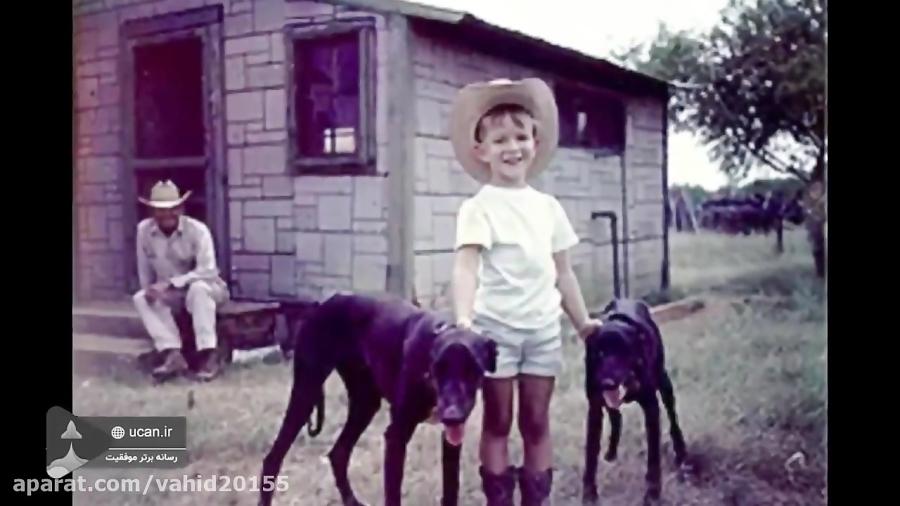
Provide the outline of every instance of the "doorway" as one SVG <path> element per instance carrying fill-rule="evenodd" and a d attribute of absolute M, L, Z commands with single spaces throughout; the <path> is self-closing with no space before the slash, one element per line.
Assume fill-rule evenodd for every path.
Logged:
<path fill-rule="evenodd" d="M 123 28 L 123 65 L 124 187 L 126 191 L 124 215 L 129 292 L 138 289 L 134 255 L 137 223 L 148 216 L 148 209 L 137 201 L 137 196 L 147 196 L 155 183 L 162 180 L 172 180 L 182 192 L 193 192 L 185 204 L 185 214 L 208 224 L 213 235 L 220 272 L 229 272 L 229 244 L 225 210 L 224 121 L 222 103 L 222 6 L 214 6 L 127 22 Z"/>

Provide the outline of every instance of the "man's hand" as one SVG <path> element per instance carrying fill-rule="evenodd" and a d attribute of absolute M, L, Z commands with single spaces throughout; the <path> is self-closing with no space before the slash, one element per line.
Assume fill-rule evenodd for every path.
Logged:
<path fill-rule="evenodd" d="M 602 326 L 602 321 L 592 318 L 588 318 L 578 329 L 578 333 L 579 337 L 583 340 L 587 337 L 593 332 Z"/>
<path fill-rule="evenodd" d="M 150 304 L 152 304 L 163 297 L 165 293 L 171 285 L 169 281 L 164 281 L 162 282 L 155 283 L 146 288 L 145 297 Z"/>

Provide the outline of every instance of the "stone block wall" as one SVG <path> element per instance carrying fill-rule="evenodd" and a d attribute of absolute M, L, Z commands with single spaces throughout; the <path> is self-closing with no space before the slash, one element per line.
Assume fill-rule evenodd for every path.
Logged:
<path fill-rule="evenodd" d="M 82 293 L 90 292 L 101 297 L 111 298 L 124 290 L 126 280 L 123 236 L 123 205 L 120 175 L 122 170 L 119 104 L 121 95 L 118 83 L 118 13 L 106 9 L 104 2 L 75 2 L 73 6 L 76 14 L 83 14 L 75 18 L 75 124 L 77 135 L 75 142 L 75 177 L 79 187 L 75 197 L 78 228 L 77 232 L 78 254 L 77 276 Z"/>
<path fill-rule="evenodd" d="M 318 176 L 296 175 L 287 165 L 287 107 L 284 27 L 286 23 L 320 22 L 365 14 L 374 18 L 376 27 L 376 83 L 383 82 L 386 57 L 384 48 L 387 29 L 383 17 L 366 13 L 350 12 L 327 3 L 274 0 L 252 0 L 226 16 L 224 45 L 229 187 L 229 206 L 235 291 L 246 296 L 295 296 L 318 297 L 337 290 L 380 291 L 385 289 L 387 257 L 385 175 L 383 156 L 378 156 L 377 176 Z M 378 94 L 376 134 L 380 155 L 386 145 L 384 94 Z"/>
<path fill-rule="evenodd" d="M 613 256 L 609 221 L 599 218 L 592 221 L 591 214 L 596 211 L 611 211 L 617 214 L 617 232 L 620 242 L 623 236 L 622 207 L 622 156 L 606 156 L 596 157 L 590 152 L 572 148 L 559 148 L 549 169 L 535 181 L 535 187 L 552 194 L 558 198 L 581 241 L 573 250 L 572 262 L 588 306 L 592 308 L 608 301 L 614 294 Z M 619 266 L 620 276 L 623 276 L 623 247 L 620 243 Z"/>
<path fill-rule="evenodd" d="M 450 105 L 457 90 L 469 82 L 505 77 L 513 79 L 534 76 L 540 77 L 553 84 L 554 76 L 472 51 L 468 48 L 429 38 L 426 33 L 414 31 L 414 61 L 417 121 L 415 144 L 415 284 L 417 297 L 424 306 L 447 310 L 451 300 L 451 280 L 456 213 L 461 202 L 478 191 L 479 184 L 465 173 L 455 158 L 447 135 Z M 607 299 L 613 294 L 612 251 L 607 223 L 590 221 L 592 211 L 611 210 L 622 216 L 622 158 L 618 156 L 597 157 L 585 150 L 560 148 L 549 168 L 531 183 L 537 188 L 557 196 L 582 241 L 574 250 L 573 263 L 590 305 Z M 623 237 L 620 219 L 619 237 Z"/>
<path fill-rule="evenodd" d="M 664 147 L 663 143 L 665 139 L 663 134 L 665 103 L 644 99 L 632 99 L 627 103 L 626 148 L 625 156 L 626 162 L 628 221 L 628 249 L 629 295 L 642 296 L 659 289 L 661 285 L 663 264 L 664 206 L 663 168 Z"/>
<path fill-rule="evenodd" d="M 235 296 L 319 296 L 334 290 L 384 291 L 387 273 L 387 214 L 385 150 L 391 138 L 387 128 L 384 83 L 387 58 L 385 40 L 389 30 L 382 16 L 340 8 L 326 2 L 271 0 L 102 0 L 75 2 L 76 144 L 76 198 L 79 249 L 77 271 L 82 297 L 90 299 L 112 299 L 126 296 L 125 256 L 135 254 L 123 244 L 124 224 L 122 217 L 125 189 L 119 187 L 123 164 L 119 51 L 120 26 L 127 20 L 178 12 L 205 5 L 223 6 L 222 44 L 226 166 L 221 168 L 228 178 L 227 204 L 228 240 L 221 243 L 231 248 L 232 272 L 222 274 L 230 278 Z M 377 175 L 364 177 L 298 176 L 288 165 L 285 42 L 282 30 L 286 23 L 318 22 L 357 16 L 373 17 L 376 27 L 376 99 Z"/>
<path fill-rule="evenodd" d="M 124 239 L 123 206 L 135 204 L 124 201 L 121 109 L 119 27 L 128 20 L 178 12 L 205 5 L 221 5 L 224 13 L 222 35 L 225 173 L 228 181 L 226 208 L 232 272 L 228 273 L 236 296 L 320 296 L 335 290 L 384 291 L 387 279 L 389 206 L 386 158 L 388 144 L 404 141 L 387 129 L 387 38 L 394 34 L 384 16 L 337 7 L 326 2 L 271 0 L 75 0 L 76 199 L 79 253 L 76 269 L 83 296 L 96 299 L 126 297 L 126 255 L 135 255 Z M 377 167 L 375 176 L 298 176 L 287 164 L 287 106 L 284 25 L 363 15 L 376 19 L 376 113 Z M 627 237 L 630 244 L 620 247 L 621 274 L 627 266 L 633 290 L 659 286 L 662 224 L 662 105 L 634 100 L 628 104 L 627 144 L 625 156 L 598 157 L 577 149 L 559 149 L 552 165 L 533 185 L 558 196 L 581 239 L 573 260 L 589 301 L 607 299 L 612 293 L 612 255 L 607 222 L 590 222 L 591 211 L 611 210 L 620 215 L 620 238 Z M 494 78 L 538 76 L 553 84 L 554 76 L 428 37 L 413 26 L 412 45 L 416 120 L 413 160 L 414 283 L 417 297 L 426 307 L 449 308 L 456 212 L 461 202 L 479 188 L 455 160 L 447 136 L 450 103 L 457 89 L 469 82 Z M 623 220 L 622 167 L 625 162 L 629 220 Z"/>

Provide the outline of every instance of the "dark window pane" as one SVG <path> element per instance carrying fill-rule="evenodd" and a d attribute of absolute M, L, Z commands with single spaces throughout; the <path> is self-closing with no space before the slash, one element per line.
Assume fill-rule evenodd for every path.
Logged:
<path fill-rule="evenodd" d="M 322 156 L 357 153 L 359 126 L 359 46 L 357 33 L 353 32 L 309 40 L 297 40 L 294 44 L 295 59 L 296 107 L 297 142 L 301 156 Z"/>
<path fill-rule="evenodd" d="M 625 140 L 625 112 L 623 102 L 615 98 L 582 90 L 565 90 L 557 96 L 559 106 L 560 134 L 560 145 L 568 147 L 579 147 L 591 149 L 610 150 L 618 152 L 624 148 Z"/>
<path fill-rule="evenodd" d="M 139 46 L 134 49 L 135 78 L 134 101 L 136 153 L 138 158 L 165 158 L 203 155 L 205 150 L 202 75 L 202 41 L 198 36 L 155 44 Z"/>
<path fill-rule="evenodd" d="M 587 115 L 586 138 L 586 145 L 593 147 L 620 150 L 624 148 L 625 117 L 624 112 L 624 106 L 621 101 L 600 96 L 593 104 L 592 111 Z"/>

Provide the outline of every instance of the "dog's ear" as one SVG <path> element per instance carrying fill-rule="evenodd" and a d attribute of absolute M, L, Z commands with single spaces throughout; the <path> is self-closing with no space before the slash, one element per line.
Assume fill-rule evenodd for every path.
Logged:
<path fill-rule="evenodd" d="M 475 347 L 476 355 L 484 371 L 492 373 L 496 372 L 498 351 L 496 342 L 490 338 L 480 337 L 476 343 Z"/>
<path fill-rule="evenodd" d="M 436 362 L 448 344 L 439 340 L 435 339 L 432 343 L 429 349 L 429 364 Z"/>
<path fill-rule="evenodd" d="M 610 320 L 618 320 L 624 322 L 639 332 L 639 342 L 635 344 L 642 345 L 653 341 L 661 337 L 658 328 L 652 320 L 645 317 L 623 313 L 616 313 L 611 316 Z"/>
<path fill-rule="evenodd" d="M 585 381 L 584 385 L 586 394 L 590 399 L 593 395 L 594 390 L 593 385 L 593 379 L 597 365 L 595 362 L 595 356 L 592 356 L 592 348 L 586 345 L 584 349 L 585 353 L 585 373 L 584 377 Z"/>
<path fill-rule="evenodd" d="M 642 301 L 638 301 L 637 316 L 637 322 L 645 333 L 651 338 L 661 338 L 661 333 L 653 318 L 649 305 Z"/>
<path fill-rule="evenodd" d="M 618 299 L 613 299 L 601 310 L 601 314 L 605 316 L 611 312 L 617 307 L 618 303 Z"/>
<path fill-rule="evenodd" d="M 438 335 L 452 327 L 450 323 L 444 320 L 437 320 L 434 324 L 433 329 L 434 335 Z"/>
<path fill-rule="evenodd" d="M 639 318 L 634 322 L 644 335 L 642 340 L 646 341 L 647 340 L 654 341 L 661 338 L 661 335 L 657 326 L 651 319 Z"/>

